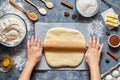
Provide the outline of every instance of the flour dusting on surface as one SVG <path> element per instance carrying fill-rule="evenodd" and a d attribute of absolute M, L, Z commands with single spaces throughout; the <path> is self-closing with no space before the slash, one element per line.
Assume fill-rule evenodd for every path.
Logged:
<path fill-rule="evenodd" d="M 98 37 L 102 37 L 103 35 L 103 30 L 104 26 L 101 21 L 93 21 L 92 23 L 88 24 L 88 31 L 90 35 L 94 35 Z"/>
<path fill-rule="evenodd" d="M 15 56 L 13 56 L 13 58 L 14 64 L 17 69 L 22 70 L 22 68 L 23 68 L 26 61 L 26 60 L 25 56 L 26 58 L 25 54 L 26 56 L 26 52 L 22 51 L 24 52 L 19 52 L 19 54 Z"/>

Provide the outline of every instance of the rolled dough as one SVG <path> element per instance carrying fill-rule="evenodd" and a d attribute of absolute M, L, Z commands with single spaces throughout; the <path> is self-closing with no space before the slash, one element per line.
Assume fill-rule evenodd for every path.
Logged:
<path fill-rule="evenodd" d="M 76 51 L 66 50 L 68 51 L 63 50 L 59 51 L 55 50 L 49 50 L 45 49 L 44 52 L 45 50 L 45 55 L 47 62 L 49 65 L 49 66 L 54 67 L 76 67 L 81 63 L 84 56 L 84 51 Z M 80 32 L 76 30 L 66 28 L 56 27 L 54 28 L 53 28 L 49 30 L 48 31 L 46 35 L 44 43 L 46 43 L 48 41 L 62 41 L 75 42 L 75 41 L 79 42 L 79 41 L 84 43 L 85 46 L 85 41 L 84 37 L 81 32 Z"/>

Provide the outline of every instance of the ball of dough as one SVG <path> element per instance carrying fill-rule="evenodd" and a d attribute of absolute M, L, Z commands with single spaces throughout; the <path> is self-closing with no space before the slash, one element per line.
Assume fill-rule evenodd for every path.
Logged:
<path fill-rule="evenodd" d="M 114 78 L 110 75 L 107 75 L 106 78 L 106 80 L 112 80 Z"/>
<path fill-rule="evenodd" d="M 116 77 L 120 76 L 120 75 L 119 71 L 115 70 L 112 72 L 112 76 L 115 77 Z"/>

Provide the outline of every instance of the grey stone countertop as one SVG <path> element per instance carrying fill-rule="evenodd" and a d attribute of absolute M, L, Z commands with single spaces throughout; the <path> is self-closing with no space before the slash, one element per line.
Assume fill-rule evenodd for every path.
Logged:
<path fill-rule="evenodd" d="M 50 10 L 45 7 L 45 6 L 41 1 L 37 0 L 32 0 L 35 4 L 40 5 L 46 8 L 49 13 L 45 16 L 40 15 L 36 9 L 29 4 L 27 3 L 23 0 L 14 0 L 18 3 L 19 3 L 25 8 L 29 10 L 33 10 L 39 14 L 39 22 L 46 22 L 50 23 L 54 22 L 59 23 L 61 22 L 66 23 L 79 23 L 77 22 L 84 23 L 97 23 L 102 25 L 103 26 L 102 31 L 97 30 L 99 31 L 98 32 L 96 31 L 100 36 L 101 38 L 101 42 L 104 43 L 104 50 L 103 48 L 100 64 L 100 68 L 101 74 L 102 74 L 118 63 L 119 63 L 120 60 L 116 61 L 107 54 L 106 53 L 107 50 L 110 49 L 114 52 L 115 52 L 118 57 L 120 57 L 119 50 L 120 52 L 119 46 L 117 49 L 113 49 L 108 46 L 107 41 L 107 40 L 109 36 L 106 36 L 106 31 L 108 31 L 108 30 L 105 25 L 101 16 L 100 13 L 109 8 L 102 1 L 100 7 L 98 14 L 93 17 L 89 18 L 85 18 L 79 15 L 76 10 L 75 5 L 75 0 L 64 0 L 67 1 L 73 5 L 74 5 L 74 9 L 72 10 L 68 8 L 63 6 L 60 4 L 61 0 L 51 0 L 54 4 L 54 8 Z M 26 37 L 23 42 L 19 45 L 15 47 L 11 48 L 8 48 L 2 45 L 0 45 L 0 54 L 8 54 L 11 56 L 12 56 L 14 62 L 13 67 L 11 71 L 7 73 L 0 72 L 0 80 L 17 80 L 19 76 L 20 75 L 25 63 L 26 59 L 26 43 L 27 39 L 30 39 L 31 35 L 34 34 L 34 22 L 29 21 L 27 17 L 21 12 L 9 4 L 8 0 L 0 0 L 0 16 L 1 16 L 8 13 L 12 13 L 17 14 L 23 18 L 27 24 L 27 33 Z M 32 75 L 31 80 L 89 80 L 89 72 L 88 70 L 82 71 L 36 71 L 34 70 Z M 115 33 L 120 35 L 120 26 L 119 28 L 112 30 L 111 29 L 111 34 Z M 70 16 L 68 17 L 64 17 L 64 13 L 65 11 L 69 11 L 70 12 Z M 71 17 L 71 16 L 74 12 L 75 13 L 77 14 L 77 18 L 73 20 Z M 105 63 L 105 60 L 108 59 L 110 60 L 110 62 L 109 64 Z M 117 4 L 117 0 L 112 0 L 115 1 Z M 96 30 L 95 28 L 94 30 Z"/>

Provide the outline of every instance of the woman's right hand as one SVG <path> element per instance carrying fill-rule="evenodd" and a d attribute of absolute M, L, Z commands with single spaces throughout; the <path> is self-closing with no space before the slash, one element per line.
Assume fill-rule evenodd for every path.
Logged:
<path fill-rule="evenodd" d="M 99 38 L 97 38 L 94 36 L 92 37 L 91 38 L 90 36 L 89 41 L 87 45 L 87 49 L 88 48 L 85 54 L 85 59 L 89 66 L 93 66 L 91 65 L 95 66 L 93 65 L 99 65 L 100 58 L 101 52 L 103 48 L 103 44 L 100 45 L 99 40 Z"/>

